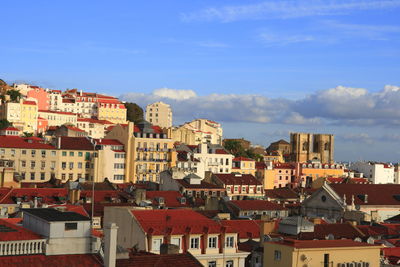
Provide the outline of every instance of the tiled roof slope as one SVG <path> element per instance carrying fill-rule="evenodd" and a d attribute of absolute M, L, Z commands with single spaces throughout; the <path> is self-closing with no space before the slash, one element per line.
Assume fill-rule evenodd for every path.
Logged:
<path fill-rule="evenodd" d="M 40 142 L 29 142 L 23 138 L 18 136 L 0 136 L 0 147 L 3 148 L 17 148 L 38 149 L 55 149 L 55 147 L 49 144 L 45 144 Z"/>
<path fill-rule="evenodd" d="M 256 179 L 253 175 L 249 174 L 244 174 L 236 176 L 236 175 L 232 173 L 230 174 L 214 174 L 220 181 L 227 185 L 262 185 L 262 183 Z"/>
<path fill-rule="evenodd" d="M 84 266 L 97 267 L 102 267 L 103 265 L 101 261 L 94 255 L 90 254 L 74 254 L 70 255 L 54 255 L 50 256 L 40 255 L 13 256 L 4 256 L 0 257 L 0 266 L 15 267 L 49 267 L 53 266 L 62 267 L 80 267 Z"/>
<path fill-rule="evenodd" d="M 400 184 L 331 184 L 329 185 L 342 199 L 345 194 L 346 196 L 346 201 L 349 206 L 352 202 L 352 198 L 354 195 L 354 205 L 400 205 Z M 366 203 L 364 200 L 363 195 L 368 195 Z"/>
<path fill-rule="evenodd" d="M 131 211 L 133 215 L 138 221 L 142 228 L 146 233 L 154 235 L 175 234 L 183 234 L 187 233 L 196 234 L 200 234 L 205 232 L 212 233 L 221 233 L 223 230 L 221 225 L 214 221 L 192 210 L 182 209 L 178 209 L 176 210 L 133 210 Z"/>
<path fill-rule="evenodd" d="M 0 241 L 7 241 L 28 240 L 33 240 L 40 239 L 43 238 L 39 235 L 27 229 L 7 221 L 7 220 L 0 219 Z"/>
<path fill-rule="evenodd" d="M 154 254 L 141 254 L 131 255 L 129 259 L 118 259 L 116 263 L 116 267 L 174 267 L 203 266 L 197 259 L 187 252 L 186 254 L 164 254 L 160 255 Z"/>
<path fill-rule="evenodd" d="M 260 225 L 261 221 L 257 220 L 221 220 L 220 222 L 223 226 L 231 228 L 233 231 L 238 232 L 239 236 L 240 239 L 249 238 L 259 238 L 260 236 Z"/>

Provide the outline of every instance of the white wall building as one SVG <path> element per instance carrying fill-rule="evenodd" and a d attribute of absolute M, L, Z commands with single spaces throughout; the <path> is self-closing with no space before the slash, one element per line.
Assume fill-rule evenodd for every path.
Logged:
<path fill-rule="evenodd" d="M 350 166 L 351 169 L 360 173 L 363 173 L 364 177 L 368 178 L 372 183 L 377 184 L 381 184 L 394 183 L 395 181 L 395 174 L 394 169 L 395 169 L 393 165 L 384 163 L 366 162 L 356 162 Z"/>

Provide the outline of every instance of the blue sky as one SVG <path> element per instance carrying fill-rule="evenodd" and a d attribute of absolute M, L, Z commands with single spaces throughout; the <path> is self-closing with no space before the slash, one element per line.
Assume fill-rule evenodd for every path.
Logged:
<path fill-rule="evenodd" d="M 287 137 L 289 131 L 307 131 L 330 132 L 336 134 L 336 155 L 338 160 L 366 159 L 390 161 L 398 161 L 399 153 L 393 150 L 393 142 L 398 146 L 400 139 L 399 131 L 400 115 L 397 108 L 400 103 L 400 23 L 398 16 L 400 9 L 400 0 L 294 1 L 287 0 L 257 1 L 165 1 L 8 1 L 2 4 L 0 30 L 3 37 L 0 43 L 0 77 L 9 82 L 24 81 L 52 88 L 76 88 L 122 96 L 143 106 L 149 101 L 161 99 L 172 104 L 175 111 L 175 122 L 180 123 L 198 116 L 207 116 L 223 123 L 226 136 L 231 137 L 242 135 L 257 143 L 266 145 L 278 138 Z M 160 94 L 160 88 L 169 88 L 168 95 Z M 190 98 L 181 97 L 189 93 Z"/>

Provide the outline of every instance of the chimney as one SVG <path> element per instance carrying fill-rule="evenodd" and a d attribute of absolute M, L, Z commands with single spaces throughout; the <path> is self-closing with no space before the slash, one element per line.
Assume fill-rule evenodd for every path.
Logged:
<path fill-rule="evenodd" d="M 364 197 L 364 203 L 368 203 L 368 194 L 365 194 Z"/>
<path fill-rule="evenodd" d="M 104 235 L 105 233 L 105 241 L 104 262 L 104 266 L 107 267 L 115 267 L 116 265 L 116 260 L 117 240 L 117 234 L 118 226 L 114 223 L 109 223 L 105 228 Z"/>
<path fill-rule="evenodd" d="M 161 244 L 160 249 L 160 254 L 179 254 L 179 247 L 177 245 L 171 244 Z"/>

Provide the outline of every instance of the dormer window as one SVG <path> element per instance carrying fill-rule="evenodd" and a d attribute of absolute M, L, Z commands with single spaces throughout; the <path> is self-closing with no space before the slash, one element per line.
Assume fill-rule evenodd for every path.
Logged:
<path fill-rule="evenodd" d="M 76 230 L 77 230 L 77 223 L 65 223 L 65 231 Z"/>

